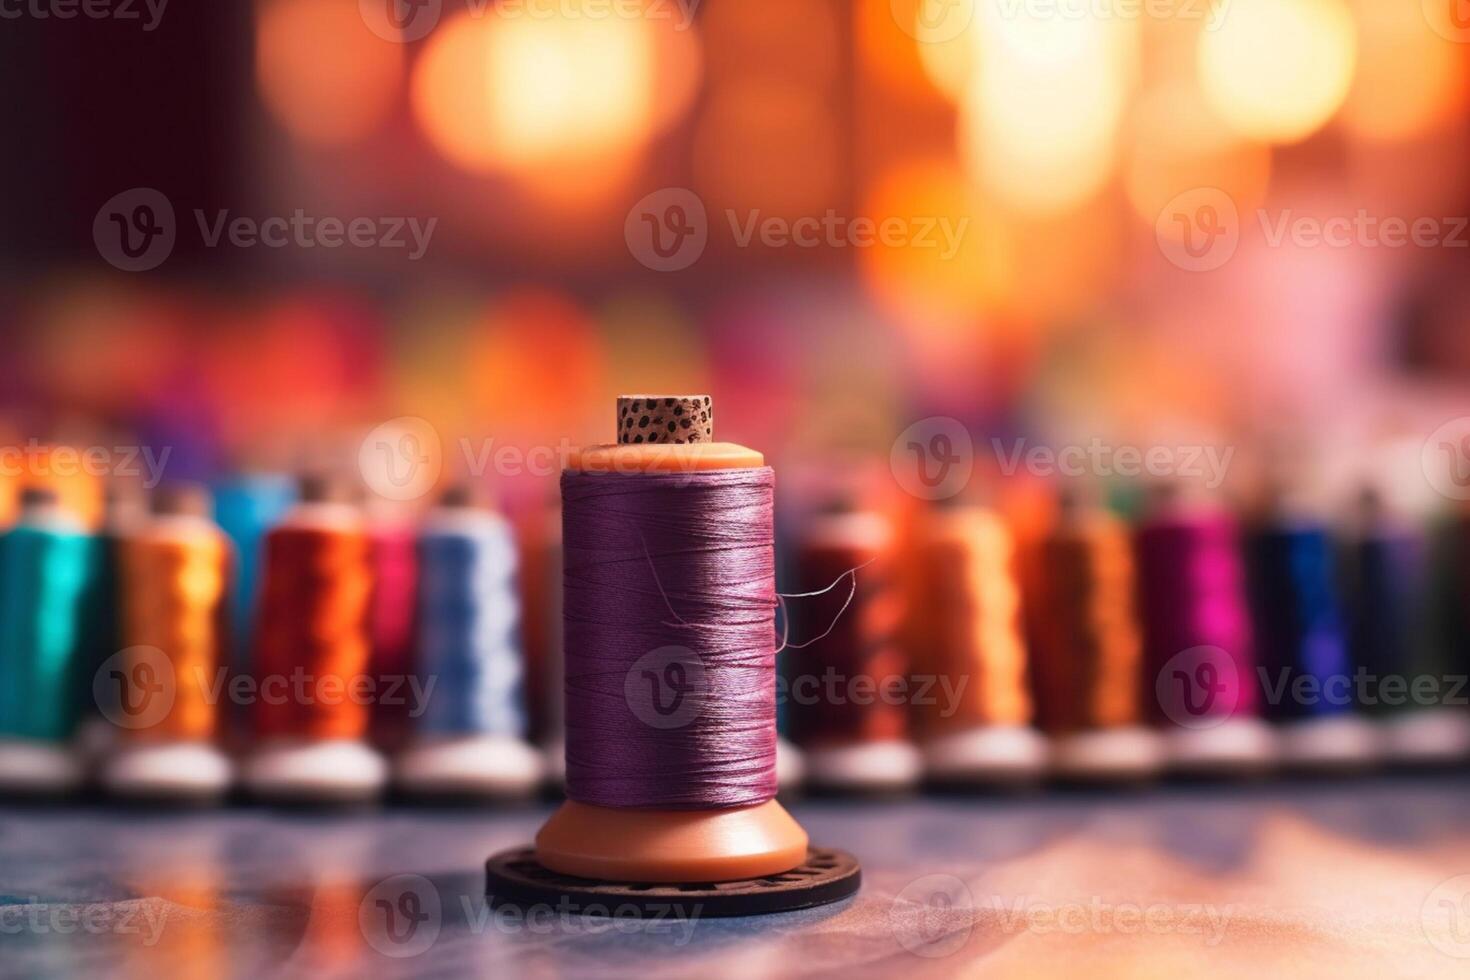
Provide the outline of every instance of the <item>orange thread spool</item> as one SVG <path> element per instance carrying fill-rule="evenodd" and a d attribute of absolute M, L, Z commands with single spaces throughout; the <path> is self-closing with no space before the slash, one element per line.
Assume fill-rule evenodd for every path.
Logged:
<path fill-rule="evenodd" d="M 1064 522 L 1041 544 L 1033 622 L 1035 686 L 1038 722 L 1044 731 L 1055 735 L 1141 724 L 1142 645 L 1134 604 L 1135 580 L 1130 535 L 1122 522 L 1104 513 L 1096 512 Z"/>
<path fill-rule="evenodd" d="M 266 539 L 265 584 L 256 648 L 255 671 L 261 694 L 255 715 L 256 733 L 262 737 L 292 736 L 316 739 L 361 739 L 369 729 L 367 705 L 348 694 L 366 673 L 370 654 L 367 620 L 373 583 L 369 537 L 360 526 L 327 528 L 283 525 L 270 532 Z M 283 678 L 290 697 L 266 696 L 274 678 Z M 306 698 L 298 698 L 295 677 L 304 677 Z"/>
<path fill-rule="evenodd" d="M 950 705 L 940 698 L 934 704 L 915 704 L 918 727 L 927 738 L 979 726 L 1023 726 L 1032 720 L 1032 704 L 1027 685 L 1027 653 L 1021 626 L 1021 596 L 1014 569 L 1014 543 L 1010 531 L 997 515 L 981 508 L 959 507 L 934 511 L 921 520 L 915 556 L 916 593 L 911 638 L 914 671 L 946 680 L 958 698 Z"/>
<path fill-rule="evenodd" d="M 122 636 L 125 647 L 161 650 L 172 668 L 175 694 L 170 710 L 154 724 L 129 731 L 131 736 L 172 740 L 211 740 L 217 733 L 217 707 L 207 695 L 212 688 L 212 674 L 225 663 L 221 615 L 229 560 L 228 546 L 222 534 L 200 521 L 200 526 L 179 529 L 176 533 L 150 533 L 125 539 L 120 543 Z M 134 664 L 124 668 L 133 673 Z"/>

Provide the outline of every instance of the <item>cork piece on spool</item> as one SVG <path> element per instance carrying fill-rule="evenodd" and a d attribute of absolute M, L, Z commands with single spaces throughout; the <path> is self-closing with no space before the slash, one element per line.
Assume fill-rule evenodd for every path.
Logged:
<path fill-rule="evenodd" d="M 618 444 L 673 444 L 708 443 L 713 441 L 713 411 L 711 399 L 706 395 L 627 395 L 618 397 L 617 440 Z"/>

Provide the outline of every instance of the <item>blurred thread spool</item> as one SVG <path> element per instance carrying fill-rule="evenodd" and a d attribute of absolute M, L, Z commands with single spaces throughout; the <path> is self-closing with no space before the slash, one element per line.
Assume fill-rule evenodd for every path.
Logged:
<path fill-rule="evenodd" d="M 893 531 L 887 519 L 875 512 L 845 512 L 814 517 L 800 543 L 797 565 L 803 594 L 785 604 L 795 623 L 782 656 L 792 738 L 805 754 L 807 781 L 815 789 L 840 792 L 895 792 L 914 788 L 922 776 L 923 758 L 911 741 L 907 696 L 907 662 L 898 636 L 903 624 L 903 597 L 892 562 Z"/>
<path fill-rule="evenodd" d="M 372 598 L 369 605 L 370 671 L 380 690 L 399 689 L 413 673 L 418 593 L 418 544 L 416 530 L 404 514 L 370 515 L 368 523 L 373 584 Z M 375 701 L 370 710 L 370 730 L 374 744 L 386 752 L 396 751 L 405 745 L 410 735 L 410 712 L 413 707 L 408 698 Z"/>
<path fill-rule="evenodd" d="M 234 574 L 230 592 L 230 622 L 232 630 L 233 669 L 248 673 L 260 598 L 265 537 L 277 525 L 296 499 L 297 492 L 296 481 L 284 474 L 245 472 L 214 485 L 214 519 L 232 542 L 235 550 Z"/>
<path fill-rule="evenodd" d="M 360 802 L 377 796 L 386 781 L 386 762 L 367 742 L 369 703 L 381 694 L 370 687 L 367 619 L 372 587 L 369 542 L 360 511 L 347 488 L 324 478 L 308 477 L 301 482 L 300 501 L 266 538 L 263 590 L 253 669 L 258 698 L 253 711 L 256 744 L 241 773 L 246 787 L 256 796 L 307 802 Z"/>
<path fill-rule="evenodd" d="M 1369 490 L 1360 498 L 1357 519 L 1348 548 L 1347 579 L 1353 613 L 1351 635 L 1354 665 L 1371 683 L 1362 710 L 1380 723 L 1383 736 L 1381 748 L 1387 761 L 1401 764 L 1428 765 L 1453 763 L 1470 755 L 1470 720 L 1462 705 L 1417 702 L 1412 692 L 1428 677 L 1438 695 L 1449 694 L 1444 681 L 1453 671 L 1446 662 L 1435 625 L 1430 548 L 1416 525 L 1391 512 L 1377 494 Z M 1388 684 L 1403 685 L 1399 696 L 1390 691 Z"/>
<path fill-rule="evenodd" d="M 222 714 L 212 692 L 225 690 L 227 603 L 230 556 L 229 541 L 210 518 L 212 499 L 202 486 L 185 484 L 162 487 L 153 497 L 153 516 L 134 528 L 119 544 L 120 628 L 118 699 L 108 711 L 119 727 L 117 750 L 100 769 L 103 787 L 121 796 L 201 800 L 219 797 L 229 788 L 233 774 L 230 761 L 216 745 Z"/>
<path fill-rule="evenodd" d="M 1038 726 L 1052 739 L 1052 771 L 1062 779 L 1082 781 L 1139 780 L 1155 775 L 1162 766 L 1162 748 L 1157 735 L 1144 724 L 1142 699 L 1143 649 L 1135 602 L 1136 576 L 1129 527 L 1107 511 L 1064 500 L 1060 520 L 1039 545 L 1032 600 L 1028 603 L 1033 641 L 1031 663 Z"/>
<path fill-rule="evenodd" d="M 1283 765 L 1304 770 L 1338 770 L 1370 766 L 1377 753 L 1373 729 L 1355 712 L 1347 636 L 1340 604 L 1333 540 L 1326 526 L 1314 520 L 1277 515 L 1248 533 L 1246 547 L 1250 600 L 1258 668 L 1261 675 L 1264 715 L 1276 725 L 1277 743 Z"/>
<path fill-rule="evenodd" d="M 0 792 L 57 793 L 73 789 L 82 779 L 82 766 L 70 742 L 76 729 L 80 662 L 85 650 L 81 619 L 89 587 L 96 573 L 95 542 L 82 525 L 60 508 L 53 490 L 33 487 L 22 491 L 18 522 L 0 538 L 0 700 Z"/>
<path fill-rule="evenodd" d="M 519 638 L 519 595 L 516 588 L 517 552 L 512 528 L 504 518 L 478 503 L 466 489 L 452 489 L 427 517 L 418 540 L 420 621 L 416 672 L 424 695 L 411 745 L 395 762 L 395 784 L 407 793 L 428 795 L 514 797 L 533 793 L 541 778 L 541 757 L 525 740 L 527 729 L 523 661 Z"/>
<path fill-rule="evenodd" d="M 1271 732 L 1258 716 L 1258 696 L 1245 583 L 1234 522 L 1226 514 L 1206 505 L 1189 506 L 1168 498 L 1155 502 L 1153 513 L 1137 530 L 1135 540 L 1146 669 L 1143 688 L 1151 703 L 1151 719 L 1166 732 L 1168 765 L 1183 774 L 1221 775 L 1248 774 L 1268 768 L 1274 749 Z"/>
<path fill-rule="evenodd" d="M 776 774 L 779 794 L 790 795 L 799 791 L 806 779 L 805 755 L 790 738 L 792 706 L 789 696 L 778 698 L 777 712 Z M 775 552 L 777 581 L 781 583 L 795 581 L 798 533 L 797 528 L 805 521 L 796 519 L 793 513 L 778 506 L 775 517 Z M 778 664 L 778 675 L 784 677 L 785 669 Z M 783 615 L 783 620 L 789 624 L 790 620 L 789 613 Z"/>
<path fill-rule="evenodd" d="M 927 779 L 938 784 L 1016 784 L 1040 779 L 1046 764 L 1046 743 L 1031 725 L 1034 707 L 1027 686 L 1027 651 L 1021 623 L 1021 593 L 1016 576 L 1014 539 L 999 515 L 979 507 L 945 506 L 924 513 L 918 523 L 915 560 L 919 586 L 911 600 L 910 689 L 917 732 L 922 741 Z"/>
<path fill-rule="evenodd" d="M 141 486 L 115 480 L 106 487 L 103 520 L 96 537 L 96 569 L 89 595 L 84 626 L 85 648 L 81 671 L 82 678 L 93 678 L 108 660 L 123 647 L 120 602 L 123 583 L 120 571 L 123 542 L 147 519 L 148 500 Z M 89 765 L 96 764 L 112 750 L 117 728 L 100 710 L 101 706 L 91 683 L 78 684 L 81 716 L 78 746 Z"/>

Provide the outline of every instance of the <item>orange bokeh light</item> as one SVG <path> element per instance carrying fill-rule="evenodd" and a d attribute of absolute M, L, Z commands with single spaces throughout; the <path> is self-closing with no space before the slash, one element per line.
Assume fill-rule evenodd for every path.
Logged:
<path fill-rule="evenodd" d="M 1356 31 L 1350 15 L 1340 0 L 1232 0 L 1230 9 L 1215 28 L 1200 32 L 1198 55 L 1199 78 L 1207 99 L 1224 120 L 1245 137 L 1286 143 L 1302 140 L 1323 126 L 1344 102 L 1353 76 L 1357 48 Z"/>
<path fill-rule="evenodd" d="M 1072 210 L 1099 191 L 1114 172 L 1118 125 L 1133 84 L 1138 59 L 1136 22 L 1118 19 L 1048 17 L 1022 10 L 1010 17 L 992 5 L 980 5 L 969 33 L 976 39 L 962 103 L 960 148 L 971 175 L 1002 203 L 1021 212 L 1046 215 Z"/>
<path fill-rule="evenodd" d="M 876 297 L 905 323 L 922 343 L 939 343 L 970 330 L 977 316 L 1004 303 L 1014 282 L 1013 242 L 1006 228 L 988 212 L 961 172 L 949 161 L 934 159 L 906 163 L 883 174 L 873 184 L 863 204 L 863 214 L 879 222 L 892 217 L 910 223 L 946 220 L 959 239 L 952 254 L 942 245 L 943 236 L 913 236 L 899 244 L 885 243 L 881 236 L 873 247 L 860 250 L 864 280 Z M 930 237 L 942 244 L 931 245 L 923 239 Z"/>
<path fill-rule="evenodd" d="M 393 109 L 404 74 L 404 45 L 386 41 L 370 32 L 361 18 L 356 0 L 266 0 L 259 6 L 256 28 L 256 73 L 261 96 L 269 112 L 296 138 L 315 145 L 334 146 L 358 141 L 381 124 Z"/>
<path fill-rule="evenodd" d="M 411 99 L 416 120 L 434 147 L 456 166 L 475 173 L 507 175 L 538 196 L 572 206 L 593 202 L 629 180 L 649 139 L 687 114 L 702 76 L 702 53 L 696 33 L 676 18 L 655 16 L 653 7 L 639 16 L 593 15 L 574 6 L 554 16 L 464 12 L 438 25 L 413 72 Z"/>

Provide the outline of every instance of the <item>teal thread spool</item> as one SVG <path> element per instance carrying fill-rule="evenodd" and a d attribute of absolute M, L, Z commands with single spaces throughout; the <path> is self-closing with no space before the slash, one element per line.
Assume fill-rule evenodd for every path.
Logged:
<path fill-rule="evenodd" d="M 84 528 L 59 509 L 54 492 L 33 488 L 24 492 L 19 523 L 0 537 L 0 789 L 43 792 L 68 789 L 79 780 L 81 767 L 69 744 L 78 719 L 78 687 L 92 679 L 79 677 L 84 648 L 82 612 L 96 569 L 95 541 Z"/>

